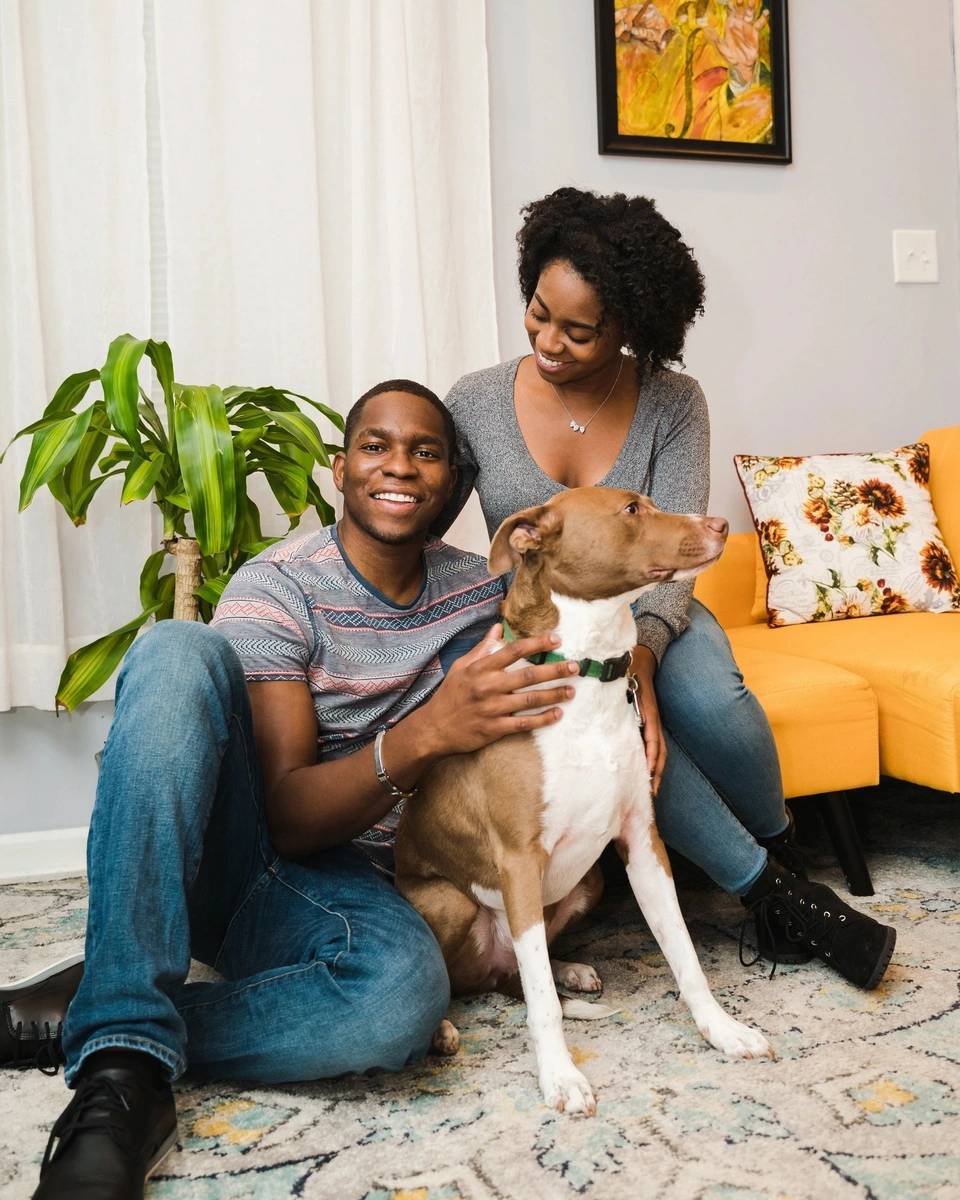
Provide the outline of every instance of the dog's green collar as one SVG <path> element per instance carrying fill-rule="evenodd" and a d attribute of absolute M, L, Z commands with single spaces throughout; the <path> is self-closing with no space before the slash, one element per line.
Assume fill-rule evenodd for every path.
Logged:
<path fill-rule="evenodd" d="M 626 676 L 631 662 L 631 651 L 626 651 L 622 656 L 601 660 L 585 658 L 579 660 L 579 675 L 583 677 L 592 677 L 604 682 L 611 682 Z M 536 665 L 552 662 L 566 661 L 567 656 L 561 653 L 544 651 L 527 656 L 527 660 Z M 506 642 L 517 641 L 517 636 L 505 618 L 502 618 L 503 637 Z"/>

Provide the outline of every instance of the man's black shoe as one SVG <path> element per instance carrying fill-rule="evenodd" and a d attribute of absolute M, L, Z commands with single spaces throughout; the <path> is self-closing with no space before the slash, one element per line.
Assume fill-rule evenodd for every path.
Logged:
<path fill-rule="evenodd" d="M 0 1065 L 23 1069 L 37 1066 L 46 1074 L 56 1074 L 63 1059 L 61 1048 L 61 1031 L 67 1008 L 78 987 L 83 971 L 83 954 L 75 954 L 21 980 L 0 987 Z"/>
<path fill-rule="evenodd" d="M 33 1200 L 142 1200 L 145 1180 L 177 1142 L 177 1123 L 172 1089 L 164 1077 L 162 1065 L 150 1055 L 126 1050 L 97 1052 L 85 1062 L 77 1078 L 75 1095 L 53 1126 L 41 1166 L 40 1183 Z"/>
<path fill-rule="evenodd" d="M 857 986 L 869 991 L 879 984 L 889 964 L 896 942 L 896 930 L 850 907 L 827 885 L 806 881 L 775 861 L 770 861 L 761 877 L 741 900 L 755 919 L 758 930 L 768 925 L 767 943 L 784 936 L 802 951 L 810 951 Z M 752 965 L 743 959 L 743 933 L 741 929 L 741 962 Z M 778 962 L 774 956 L 774 971 Z"/>

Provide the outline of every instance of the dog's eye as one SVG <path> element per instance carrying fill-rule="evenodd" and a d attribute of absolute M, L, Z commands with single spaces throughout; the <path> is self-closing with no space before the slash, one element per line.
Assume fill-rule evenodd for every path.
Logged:
<path fill-rule="evenodd" d="M 636 502 L 632 502 L 625 506 L 623 511 L 631 515 L 635 515 L 639 513 L 639 506 Z"/>

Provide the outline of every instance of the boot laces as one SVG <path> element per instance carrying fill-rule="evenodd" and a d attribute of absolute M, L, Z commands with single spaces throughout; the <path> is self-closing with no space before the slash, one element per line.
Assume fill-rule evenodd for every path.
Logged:
<path fill-rule="evenodd" d="M 748 907 L 741 923 L 739 942 L 739 959 L 742 966 L 750 967 L 756 964 L 761 958 L 759 947 L 760 941 L 761 923 L 766 934 L 768 944 L 772 946 L 776 945 L 775 928 L 769 907 L 764 903 L 769 897 L 765 896 L 756 901 Z M 748 960 L 744 957 L 744 941 L 747 928 L 751 916 L 754 918 L 758 948 L 753 958 Z M 769 978 L 773 978 L 779 964 L 779 960 L 774 949 L 773 960 Z"/>
<path fill-rule="evenodd" d="M 128 1147 L 129 1133 L 122 1120 L 117 1120 L 115 1114 L 130 1112 L 130 1106 L 122 1088 L 115 1080 L 104 1076 L 94 1076 L 88 1079 L 81 1079 L 77 1086 L 74 1099 L 53 1125 L 41 1165 L 41 1175 L 55 1154 L 60 1154 L 78 1134 L 90 1130 L 105 1134 L 125 1151 Z"/>
<path fill-rule="evenodd" d="M 786 892 L 777 890 L 769 892 L 755 900 L 747 909 L 740 931 L 740 961 L 745 968 L 754 965 L 761 957 L 759 950 L 751 961 L 745 960 L 743 952 L 745 930 L 750 917 L 754 916 L 758 944 L 762 925 L 768 945 L 775 946 L 777 933 L 785 935 L 788 941 L 810 947 L 819 955 L 831 958 L 834 939 L 842 922 L 846 920 L 845 914 L 838 914 L 814 900 L 800 899 L 787 888 Z M 770 979 L 775 973 L 780 962 L 774 950 Z"/>
<path fill-rule="evenodd" d="M 61 1046 L 62 1022 L 58 1022 L 54 1030 L 49 1021 L 43 1021 L 42 1026 L 36 1021 L 29 1022 L 30 1034 L 26 1040 L 23 1036 L 24 1026 L 23 1021 L 18 1021 L 15 1030 L 13 1059 L 9 1063 L 15 1069 L 24 1070 L 36 1067 L 44 1074 L 53 1076 L 59 1072 L 62 1056 Z M 25 1053 L 24 1046 L 30 1043 L 35 1044 L 36 1048 L 32 1054 Z"/>

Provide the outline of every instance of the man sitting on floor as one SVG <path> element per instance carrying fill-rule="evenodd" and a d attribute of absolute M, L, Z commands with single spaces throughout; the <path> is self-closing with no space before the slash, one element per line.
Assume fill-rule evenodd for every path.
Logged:
<path fill-rule="evenodd" d="M 454 431 L 448 412 L 431 391 L 408 381 L 389 381 L 364 394 L 351 411 L 333 475 L 345 508 L 340 524 L 274 546 L 241 568 L 224 593 L 212 626 L 162 621 L 132 646 L 118 678 L 116 711 L 103 756 L 88 845 L 89 899 L 85 970 L 66 1017 L 62 1047 L 73 1098 L 53 1127 L 36 1198 L 142 1196 L 143 1180 L 177 1140 L 171 1081 L 189 1068 L 192 1078 L 272 1082 L 307 1080 L 376 1068 L 397 1069 L 424 1056 L 450 999 L 445 967 L 437 944 L 422 918 L 396 893 L 385 873 L 399 804 L 430 763 L 557 720 L 570 689 L 560 684 L 532 696 L 514 689 L 575 674 L 577 666 L 566 662 L 506 671 L 522 657 L 557 646 L 550 634 L 501 646 L 493 628 L 504 587 L 478 558 L 428 537 L 428 529 L 453 490 Z M 223 980 L 185 983 L 191 956 L 216 968 Z"/>

